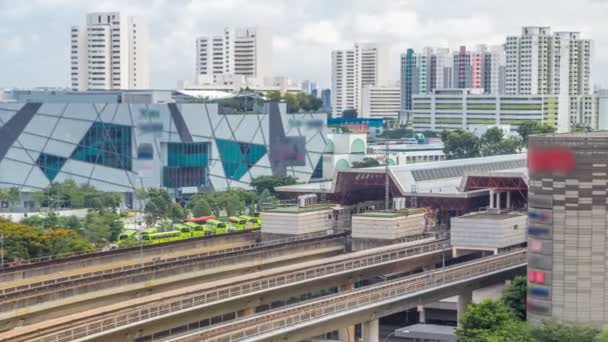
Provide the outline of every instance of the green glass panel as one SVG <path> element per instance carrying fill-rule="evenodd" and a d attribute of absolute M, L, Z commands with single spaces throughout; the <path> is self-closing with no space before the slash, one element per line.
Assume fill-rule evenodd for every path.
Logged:
<path fill-rule="evenodd" d="M 107 124 L 100 122 L 94 122 L 70 157 L 72 159 L 104 166 L 128 170 L 132 170 L 132 148 L 131 127 L 122 125 L 111 124 Z"/>
<path fill-rule="evenodd" d="M 65 163 L 67 159 L 63 157 L 41 153 L 38 159 L 37 159 L 36 163 L 51 182 L 53 181 Z"/>
<path fill-rule="evenodd" d="M 267 153 L 267 149 L 265 145 L 243 143 L 235 141 L 219 139 L 216 139 L 216 143 L 220 156 L 226 177 L 231 179 L 238 180 L 256 163 Z"/>

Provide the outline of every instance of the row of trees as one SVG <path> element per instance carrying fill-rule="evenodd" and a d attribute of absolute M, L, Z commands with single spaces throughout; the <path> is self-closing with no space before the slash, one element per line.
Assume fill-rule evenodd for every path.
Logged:
<path fill-rule="evenodd" d="M 511 285 L 505 289 L 501 300 L 485 300 L 478 304 L 469 305 L 466 312 L 461 321 L 456 333 L 459 342 L 608 342 L 608 330 L 600 331 L 590 326 L 559 323 L 553 320 L 548 320 L 536 325 L 526 323 L 526 297 L 527 289 L 525 277 L 520 276 L 515 278 Z"/>
<path fill-rule="evenodd" d="M 71 252 L 85 252 L 90 251 L 94 248 L 90 243 L 74 230 L 62 228 L 56 228 L 45 230 L 37 227 L 22 223 L 17 223 L 4 219 L 0 218 L 0 232 L 4 239 L 4 254 L 5 262 L 11 262 L 16 260 L 33 258 L 66 253 Z"/>
<path fill-rule="evenodd" d="M 517 153 L 526 147 L 528 142 L 528 137 L 533 134 L 541 134 L 554 132 L 554 128 L 548 125 L 539 123 L 535 121 L 527 121 L 518 127 L 519 137 L 505 137 L 503 132 L 500 128 L 496 127 L 490 129 L 479 138 L 472 133 L 463 130 L 445 131 L 441 132 L 441 138 L 444 144 L 444 153 L 448 159 L 475 158 L 473 157 L 500 155 Z"/>
<path fill-rule="evenodd" d="M 321 99 L 317 98 L 316 96 L 308 95 L 302 92 L 295 94 L 290 93 L 286 93 L 283 95 L 278 91 L 269 91 L 266 95 L 269 100 L 274 101 L 285 101 L 287 108 L 287 113 L 312 112 L 317 111 L 321 108 L 323 104 Z"/>

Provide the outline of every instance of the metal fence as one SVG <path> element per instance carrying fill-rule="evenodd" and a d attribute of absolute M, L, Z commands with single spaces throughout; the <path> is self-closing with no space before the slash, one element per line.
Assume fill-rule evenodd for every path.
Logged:
<path fill-rule="evenodd" d="M 210 303 L 273 289 L 283 286 L 353 271 L 399 261 L 409 258 L 449 250 L 449 243 L 446 239 L 413 245 L 365 256 L 330 263 L 307 269 L 290 272 L 245 282 L 231 286 L 208 290 L 180 297 L 168 302 L 165 298 L 163 304 L 153 304 L 101 317 L 95 322 L 75 326 L 74 322 L 70 322 L 70 328 L 46 336 L 35 341 L 51 341 L 64 342 L 110 331 L 128 325 L 135 324 L 165 316 L 170 316 L 186 310 L 194 310 Z"/>
<path fill-rule="evenodd" d="M 262 335 L 270 338 L 271 332 L 281 329 L 288 329 L 302 323 L 310 324 L 315 321 L 319 321 L 330 315 L 342 314 L 346 315 L 353 310 L 361 309 L 371 306 L 378 306 L 397 301 L 403 297 L 420 291 L 458 283 L 492 272 L 510 269 L 527 264 L 525 250 L 512 253 L 485 258 L 464 264 L 429 272 L 423 274 L 370 287 L 339 294 L 310 303 L 298 304 L 282 309 L 274 310 L 270 312 L 208 328 L 198 333 L 187 335 L 173 340 L 217 342 L 227 342 L 240 341 Z"/>
<path fill-rule="evenodd" d="M 182 256 L 164 259 L 160 259 L 156 261 L 123 266 L 95 272 L 89 272 L 67 277 L 65 277 L 3 289 L 0 290 L 0 301 L 6 299 L 6 296 L 17 294 L 22 292 L 40 289 L 55 285 L 58 285 L 78 281 L 130 271 L 137 273 L 143 272 L 146 268 L 156 266 L 161 266 L 178 263 L 191 262 L 201 259 L 216 256 L 228 255 L 238 252 L 248 251 L 273 246 L 283 245 L 295 242 L 332 236 L 338 236 L 344 234 L 342 230 L 331 229 L 327 231 L 316 232 L 298 236 L 281 239 L 272 240 L 243 246 L 220 250 Z"/>

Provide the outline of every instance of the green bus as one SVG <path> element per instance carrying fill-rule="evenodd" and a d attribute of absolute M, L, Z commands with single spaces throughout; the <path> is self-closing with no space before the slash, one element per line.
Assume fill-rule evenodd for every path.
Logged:
<path fill-rule="evenodd" d="M 236 227 L 237 231 L 241 231 L 246 229 L 247 220 L 241 217 L 233 216 L 232 216 L 228 218 L 228 222 L 229 222 Z"/>
<path fill-rule="evenodd" d="M 246 215 L 241 215 L 243 216 L 238 216 L 241 218 L 245 220 L 246 220 L 248 227 L 250 224 L 250 229 L 260 229 L 261 227 L 261 219 L 257 217 L 253 217 Z"/>
<path fill-rule="evenodd" d="M 173 228 L 180 231 L 182 235 L 182 239 L 186 239 L 194 237 L 193 236 L 193 228 L 183 223 L 177 223 L 173 225 Z"/>
<path fill-rule="evenodd" d="M 136 230 L 134 230 L 128 229 L 130 230 L 125 230 L 118 235 L 118 239 L 117 240 L 118 246 L 122 247 L 130 244 L 137 240 L 138 235 Z"/>
<path fill-rule="evenodd" d="M 140 231 L 141 236 L 149 234 L 153 234 L 158 232 L 158 229 L 155 227 L 150 227 L 152 228 L 147 228 Z"/>
<path fill-rule="evenodd" d="M 179 230 L 175 230 L 173 231 L 164 232 L 158 233 L 146 234 L 142 236 L 143 244 L 158 244 L 170 242 L 180 240 L 182 239 L 182 232 Z"/>
<path fill-rule="evenodd" d="M 232 226 L 230 226 L 225 222 L 219 220 L 214 219 L 206 221 L 206 226 L 213 229 L 215 232 L 215 234 L 224 234 L 228 232 L 231 232 L 237 230 Z"/>
<path fill-rule="evenodd" d="M 209 227 L 192 222 L 186 222 L 183 224 L 191 228 L 193 238 L 194 237 L 207 236 L 215 234 L 215 230 Z"/>

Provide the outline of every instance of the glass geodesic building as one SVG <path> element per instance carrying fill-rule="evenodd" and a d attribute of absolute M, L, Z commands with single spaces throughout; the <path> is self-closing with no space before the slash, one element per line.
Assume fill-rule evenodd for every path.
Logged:
<path fill-rule="evenodd" d="M 231 188 L 247 188 L 252 178 L 264 175 L 292 175 L 302 182 L 307 182 L 319 168 L 326 142 L 326 114 L 286 114 L 285 104 L 265 102 L 251 110 L 231 111 L 217 103 L 197 103 L 186 101 L 163 103 L 144 101 L 139 102 L 120 97 L 96 96 L 82 94 L 82 96 L 55 96 L 28 98 L 23 102 L 0 102 L 0 187 L 17 187 L 24 192 L 45 188 L 52 182 L 61 182 L 69 179 L 90 184 L 101 190 L 125 193 L 129 202 L 134 189 L 145 187 L 163 187 L 184 194 Z"/>

